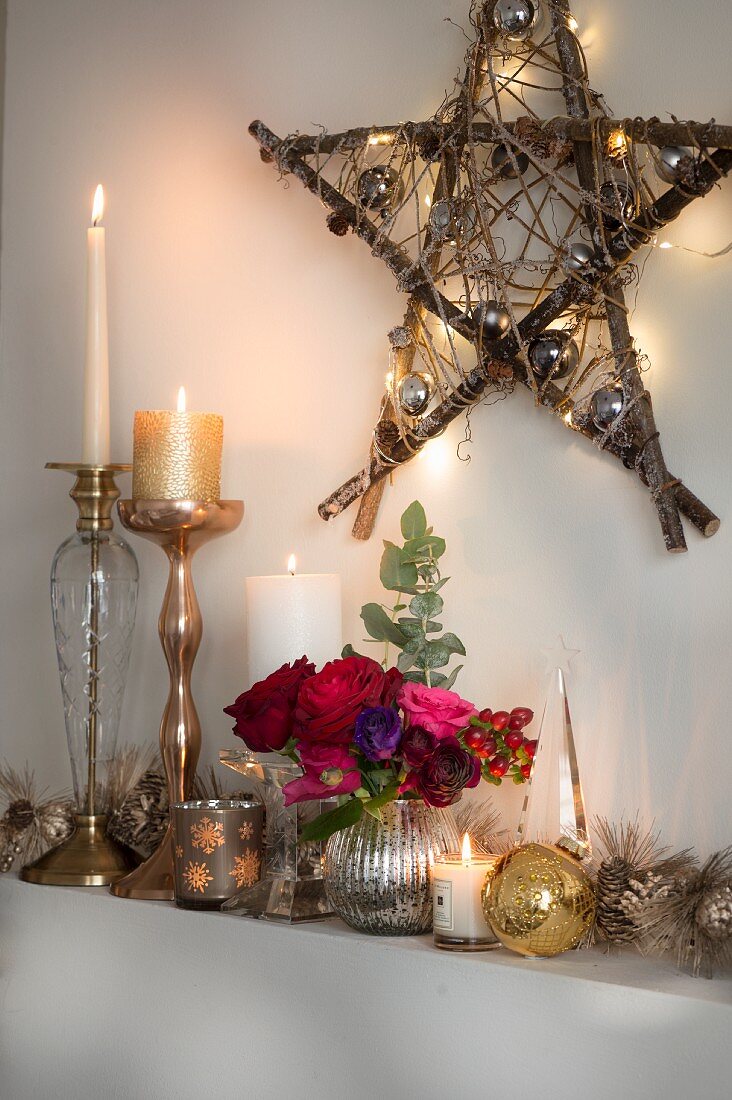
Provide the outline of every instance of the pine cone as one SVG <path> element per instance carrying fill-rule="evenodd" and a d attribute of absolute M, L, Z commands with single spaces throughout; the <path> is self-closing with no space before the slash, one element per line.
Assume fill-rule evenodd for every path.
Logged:
<path fill-rule="evenodd" d="M 399 430 L 396 424 L 390 420 L 382 420 L 377 425 L 375 431 L 377 441 L 381 449 L 389 453 L 399 438 Z"/>
<path fill-rule="evenodd" d="M 442 141 L 441 135 L 440 131 L 429 133 L 416 144 L 417 151 L 423 160 L 428 163 L 438 161 L 441 155 Z"/>
<path fill-rule="evenodd" d="M 732 934 L 732 885 L 726 885 L 705 895 L 697 907 L 695 917 L 697 925 L 711 939 L 719 941 L 729 938 Z"/>
<path fill-rule="evenodd" d="M 5 815 L 5 820 L 10 831 L 17 833 L 23 832 L 34 821 L 35 813 L 32 803 L 26 798 L 20 798 L 10 803 Z"/>
<path fill-rule="evenodd" d="M 637 936 L 637 928 L 633 920 L 623 905 L 623 899 L 628 887 L 633 870 L 627 861 L 617 855 L 601 863 L 597 876 L 597 907 L 596 924 L 604 938 L 615 943 L 631 943 Z"/>
<path fill-rule="evenodd" d="M 406 349 L 412 342 L 412 336 L 410 330 L 405 326 L 396 326 L 389 331 L 388 336 L 392 348 L 397 349 Z"/>
<path fill-rule="evenodd" d="M 159 772 L 150 770 L 146 772 L 125 798 L 119 810 L 111 818 L 108 827 L 108 833 L 114 840 L 148 855 L 155 849 L 167 826 L 168 818 L 168 804 L 167 785 L 165 779 Z"/>
<path fill-rule="evenodd" d="M 533 119 L 528 116 L 522 116 L 515 122 L 514 131 L 516 136 L 537 158 L 556 163 L 557 167 L 562 166 L 569 162 L 573 156 L 573 147 L 571 142 L 557 136 L 546 130 Z"/>
<path fill-rule="evenodd" d="M 328 229 L 337 236 L 344 236 L 347 232 L 350 226 L 349 222 L 345 215 L 339 212 L 334 211 L 327 216 L 326 223 Z"/>
<path fill-rule="evenodd" d="M 70 836 L 74 828 L 72 807 L 70 803 L 64 801 L 47 803 L 39 810 L 38 823 L 42 839 L 48 846 L 56 846 Z"/>

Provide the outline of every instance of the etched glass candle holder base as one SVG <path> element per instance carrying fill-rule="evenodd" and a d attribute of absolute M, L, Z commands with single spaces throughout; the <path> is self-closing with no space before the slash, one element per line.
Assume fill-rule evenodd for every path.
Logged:
<path fill-rule="evenodd" d="M 300 766 L 277 754 L 256 754 L 243 750 L 222 750 L 219 761 L 247 778 L 249 788 L 265 805 L 265 837 L 264 874 L 261 881 L 240 891 L 221 906 L 222 910 L 237 915 L 286 923 L 298 923 L 321 920 L 333 915 L 326 898 L 322 876 L 322 847 L 320 842 L 300 843 L 299 838 L 301 827 L 334 802 L 307 802 L 285 807 L 282 789 L 285 784 L 301 774 Z"/>

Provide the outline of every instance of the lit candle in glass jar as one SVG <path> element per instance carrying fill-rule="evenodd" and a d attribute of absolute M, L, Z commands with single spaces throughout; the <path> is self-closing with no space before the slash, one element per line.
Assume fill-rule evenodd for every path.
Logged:
<path fill-rule="evenodd" d="M 493 868 L 498 857 L 486 855 L 473 855 L 469 836 L 466 832 L 463 839 L 462 850 L 460 854 L 442 856 L 433 863 L 433 921 L 435 945 L 442 948 L 465 951 L 486 950 L 498 946 L 498 941 L 484 917 L 481 894 L 487 873 Z"/>

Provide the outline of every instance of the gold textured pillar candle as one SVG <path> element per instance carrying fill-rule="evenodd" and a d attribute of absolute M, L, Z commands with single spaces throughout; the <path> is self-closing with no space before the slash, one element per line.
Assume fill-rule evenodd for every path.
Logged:
<path fill-rule="evenodd" d="M 185 389 L 180 387 L 177 411 L 159 410 L 136 411 L 134 421 L 133 467 L 132 497 L 138 500 L 199 500 L 209 502 L 219 500 L 223 435 L 223 416 L 211 413 L 185 411 Z"/>

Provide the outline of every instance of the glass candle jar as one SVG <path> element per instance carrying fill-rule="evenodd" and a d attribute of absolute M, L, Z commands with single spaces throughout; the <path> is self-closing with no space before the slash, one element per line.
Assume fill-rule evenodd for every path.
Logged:
<path fill-rule="evenodd" d="M 216 799 L 174 803 L 171 808 L 174 854 L 175 900 L 178 907 L 192 909 L 217 909 L 242 887 L 254 885 L 261 878 L 263 805 L 255 800 L 235 799 Z"/>
<path fill-rule="evenodd" d="M 498 856 L 472 854 L 469 836 L 465 835 L 462 852 L 438 857 L 433 864 L 433 924 L 435 945 L 441 948 L 464 951 L 489 950 L 499 945 L 498 940 L 486 920 L 483 911 L 481 892 L 488 872 L 495 866 Z"/>

